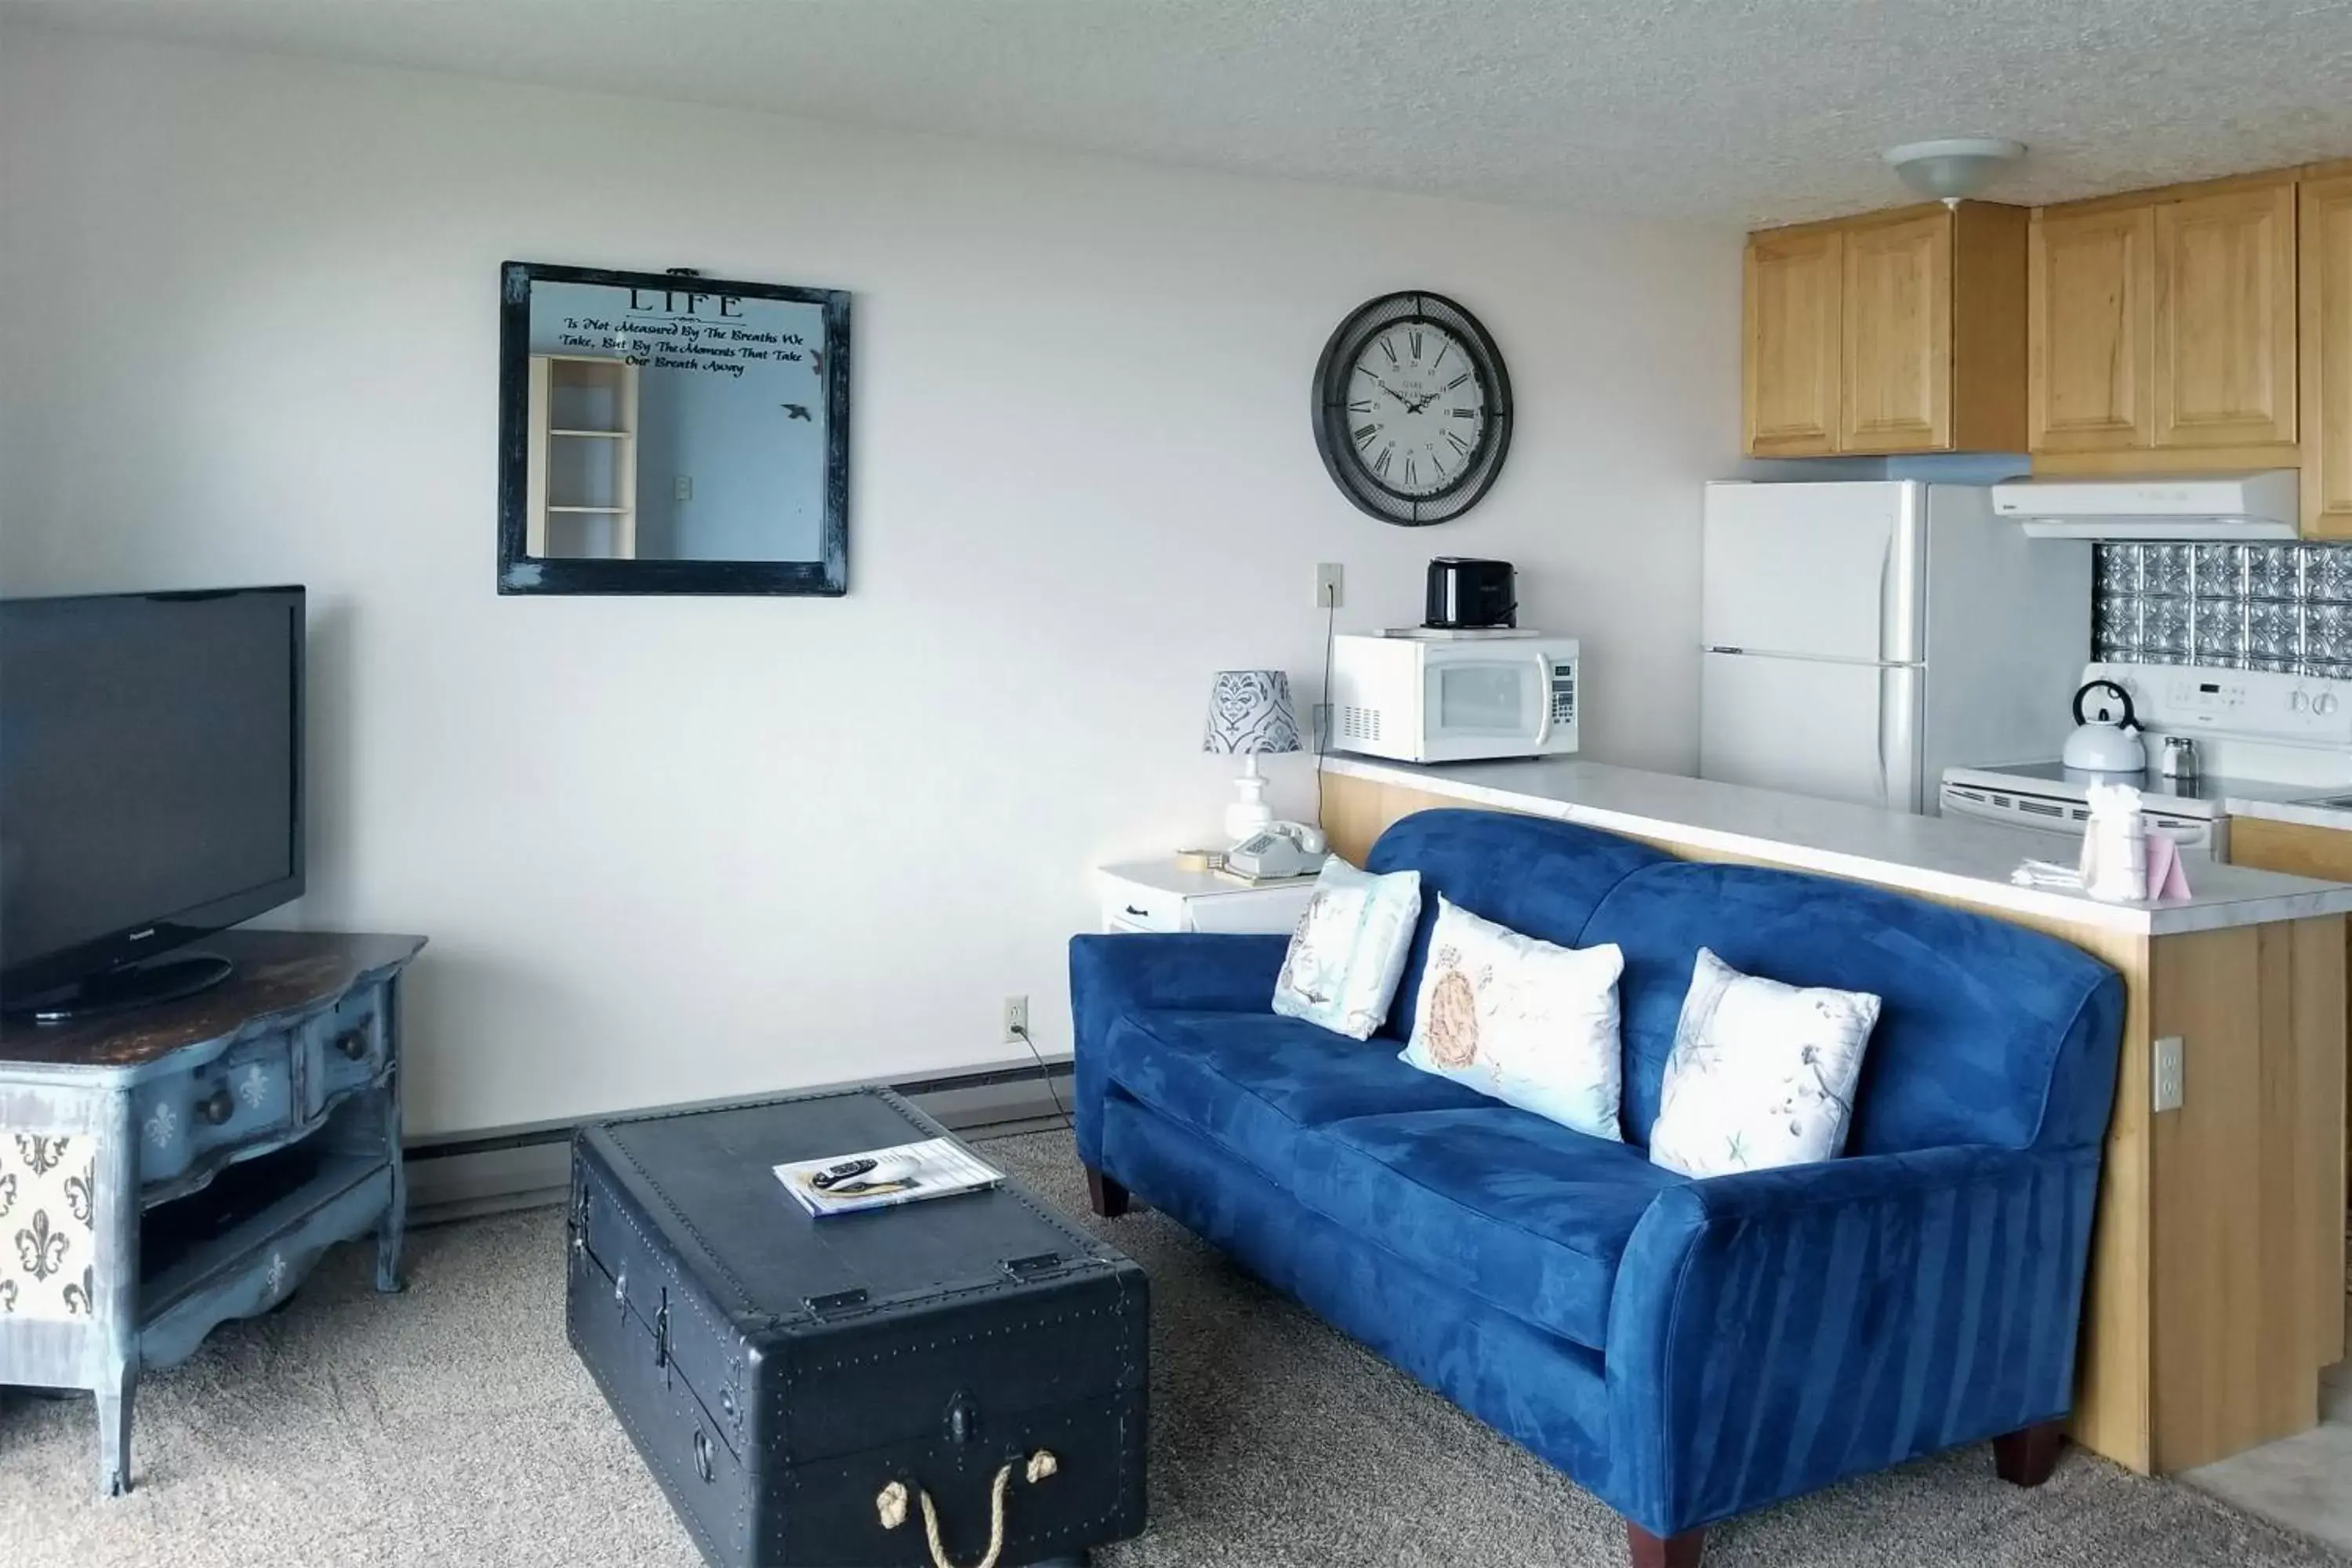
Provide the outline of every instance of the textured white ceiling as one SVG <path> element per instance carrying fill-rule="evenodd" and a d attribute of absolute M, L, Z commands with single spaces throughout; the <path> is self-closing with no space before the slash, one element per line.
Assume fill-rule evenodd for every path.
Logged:
<path fill-rule="evenodd" d="M 1876 153 L 1895 142 L 1948 134 L 1997 134 L 2030 143 L 2029 160 L 1987 195 L 2038 202 L 2352 153 L 2352 0 L 0 0 L 0 16 L 790 112 L 1180 163 L 1598 212 L 1750 224 L 1867 210 L 1906 199 Z"/>

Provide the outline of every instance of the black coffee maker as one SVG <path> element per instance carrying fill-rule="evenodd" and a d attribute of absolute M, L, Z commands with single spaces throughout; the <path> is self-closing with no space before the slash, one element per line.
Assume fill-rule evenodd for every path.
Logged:
<path fill-rule="evenodd" d="M 1424 627 L 1431 629 L 1454 630 L 1517 627 L 1517 606 L 1514 567 L 1509 562 L 1454 557 L 1433 558 L 1428 566 Z"/>

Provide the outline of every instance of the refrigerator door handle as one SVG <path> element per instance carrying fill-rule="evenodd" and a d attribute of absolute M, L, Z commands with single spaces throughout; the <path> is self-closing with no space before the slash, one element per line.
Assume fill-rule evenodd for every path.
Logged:
<path fill-rule="evenodd" d="M 1887 723 L 1888 687 L 1895 672 L 1882 670 L 1879 679 L 1879 700 L 1877 704 L 1875 749 L 1878 765 L 1877 790 L 1878 804 L 1881 809 L 1889 809 L 1891 786 L 1889 760 L 1887 749 Z"/>
<path fill-rule="evenodd" d="M 1882 808 L 1906 813 L 1919 813 L 1930 804 L 1921 798 L 1918 779 L 1918 685 L 1924 674 L 1916 666 L 1889 666 L 1881 669 L 1877 724 L 1878 789 Z"/>

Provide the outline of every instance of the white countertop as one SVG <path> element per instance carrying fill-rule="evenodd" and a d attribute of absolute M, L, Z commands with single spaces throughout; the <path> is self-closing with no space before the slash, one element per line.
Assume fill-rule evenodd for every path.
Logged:
<path fill-rule="evenodd" d="M 1566 758 L 1420 765 L 1330 753 L 1320 761 L 1325 771 L 1672 843 L 2085 924 L 2156 934 L 2218 929 L 2352 911 L 2352 887 L 2195 858 L 2185 863 L 2191 897 L 2149 903 L 2106 904 L 2064 890 L 2015 886 L 2009 873 L 2025 858 L 2053 858 L 2051 837 L 1983 823 L 1908 815 L 1795 795 Z M 2252 802 L 2260 814 L 2304 808 Z"/>

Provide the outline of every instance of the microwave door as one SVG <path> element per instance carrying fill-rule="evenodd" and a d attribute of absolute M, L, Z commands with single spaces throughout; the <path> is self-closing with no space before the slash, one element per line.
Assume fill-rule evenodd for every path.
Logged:
<path fill-rule="evenodd" d="M 1552 721 L 1550 661 L 1541 654 L 1520 657 L 1472 658 L 1433 658 L 1429 660 L 1424 678 L 1423 756 L 1424 762 L 1463 761 L 1530 755 L 1549 740 Z"/>

